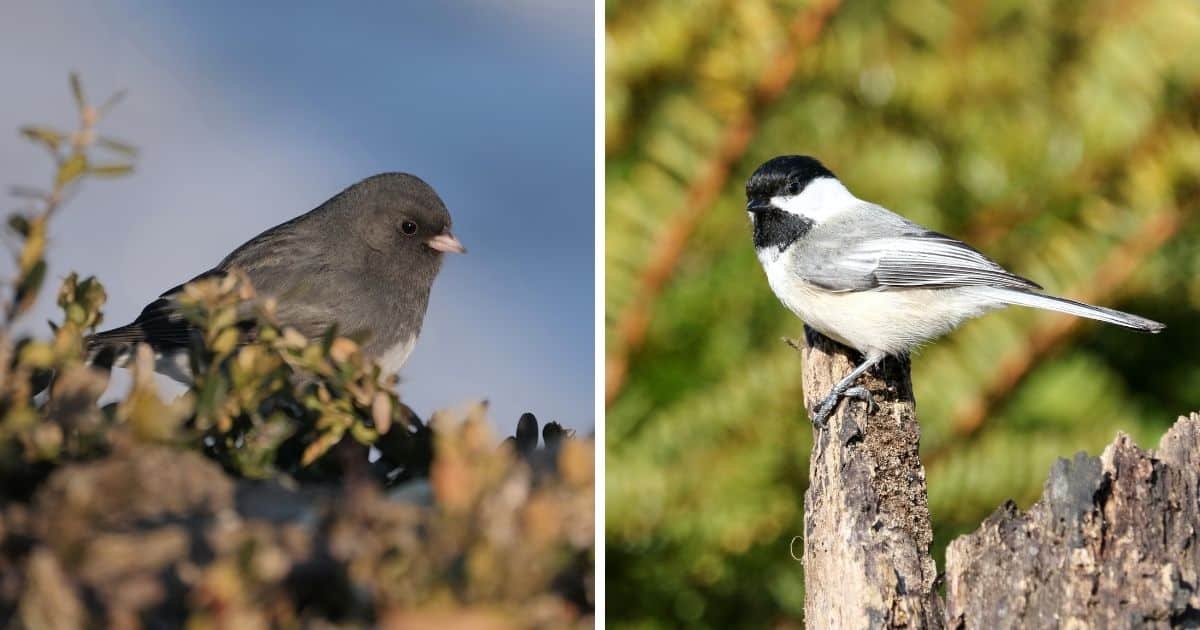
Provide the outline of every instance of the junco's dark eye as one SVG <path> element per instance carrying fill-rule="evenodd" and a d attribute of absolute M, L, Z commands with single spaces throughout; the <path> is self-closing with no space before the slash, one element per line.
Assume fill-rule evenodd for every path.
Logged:
<path fill-rule="evenodd" d="M 403 232 L 407 235 L 412 235 L 416 233 L 418 228 L 417 224 L 415 222 L 406 220 L 402 223 L 401 228 Z"/>
<path fill-rule="evenodd" d="M 797 181 L 792 181 L 787 186 L 786 190 L 789 195 L 796 195 L 800 193 L 801 189 L 800 183 Z"/>

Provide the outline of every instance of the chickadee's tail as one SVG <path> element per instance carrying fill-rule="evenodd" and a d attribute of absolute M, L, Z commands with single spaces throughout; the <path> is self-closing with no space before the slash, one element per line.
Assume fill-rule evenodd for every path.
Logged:
<path fill-rule="evenodd" d="M 990 287 L 983 287 L 979 290 L 987 296 L 1001 302 L 1055 311 L 1105 322 L 1149 333 L 1157 333 L 1166 328 L 1164 324 L 1132 314 L 1112 309 L 1087 304 L 1059 297 L 1030 292 L 1025 290 Z"/>

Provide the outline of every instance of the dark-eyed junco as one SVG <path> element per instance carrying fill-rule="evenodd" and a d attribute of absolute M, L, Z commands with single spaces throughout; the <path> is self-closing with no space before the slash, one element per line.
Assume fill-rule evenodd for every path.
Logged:
<path fill-rule="evenodd" d="M 335 325 L 339 334 L 360 340 L 365 355 L 379 361 L 385 372 L 394 373 L 405 363 L 420 333 L 433 281 L 440 269 L 443 252 L 464 253 L 466 248 L 450 233 L 451 217 L 436 191 L 421 179 L 405 173 L 385 173 L 359 181 L 310 212 L 267 230 L 236 249 L 212 269 L 192 279 L 219 277 L 238 269 L 248 277 L 257 295 L 275 297 L 279 324 L 292 327 L 310 339 L 318 338 Z M 106 355 L 118 366 L 125 364 L 137 342 L 147 343 L 157 352 L 157 371 L 185 383 L 191 378 L 186 352 L 198 331 L 179 313 L 176 298 L 185 285 L 178 285 L 147 306 L 133 323 L 89 337 L 88 358 Z"/>

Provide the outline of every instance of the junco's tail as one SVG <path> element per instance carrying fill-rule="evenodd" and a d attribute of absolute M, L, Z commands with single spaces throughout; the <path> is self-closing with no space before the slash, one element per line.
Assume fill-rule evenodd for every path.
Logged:
<path fill-rule="evenodd" d="M 113 337 L 105 337 L 110 332 L 116 332 L 122 329 L 113 330 L 89 336 L 84 339 L 85 350 L 84 361 L 85 365 L 108 370 L 114 367 L 122 367 L 127 366 L 137 342 L 132 340 L 127 341 L 119 340 L 120 335 Z M 49 390 L 57 375 L 55 370 L 49 369 L 35 381 L 34 390 L 35 395 L 42 395 Z M 121 331 L 127 336 L 130 331 Z"/>
<path fill-rule="evenodd" d="M 1004 303 L 1055 311 L 1105 322 L 1144 332 L 1157 333 L 1166 328 L 1164 324 L 1136 315 L 1103 307 L 1095 306 L 1064 298 L 1031 292 L 1026 290 L 991 287 L 980 287 L 973 290 L 977 293 Z"/>
<path fill-rule="evenodd" d="M 144 331 L 139 327 L 132 325 L 127 325 L 121 327 L 91 335 L 85 339 L 85 364 L 103 368 L 120 367 L 125 367 L 131 358 L 138 342 L 147 341 Z"/>

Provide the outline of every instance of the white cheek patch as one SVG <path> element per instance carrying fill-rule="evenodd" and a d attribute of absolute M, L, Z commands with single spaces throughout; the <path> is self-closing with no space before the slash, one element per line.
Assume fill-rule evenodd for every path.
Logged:
<path fill-rule="evenodd" d="M 819 223 L 824 221 L 852 207 L 860 201 L 852 194 L 837 179 L 824 177 L 811 181 L 799 195 L 772 197 L 771 203 L 782 210 L 791 214 L 805 217 Z"/>

